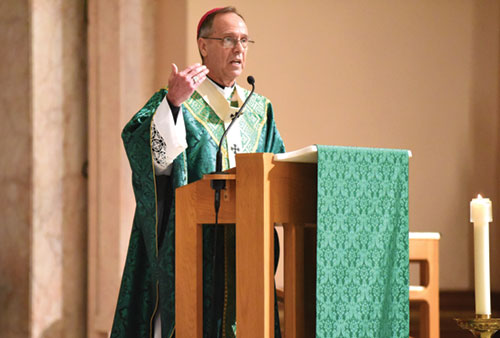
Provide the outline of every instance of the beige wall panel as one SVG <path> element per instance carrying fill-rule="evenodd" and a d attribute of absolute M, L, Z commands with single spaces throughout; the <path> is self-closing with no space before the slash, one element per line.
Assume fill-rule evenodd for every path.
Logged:
<path fill-rule="evenodd" d="M 89 266 L 88 323 L 89 337 L 107 337 L 110 332 L 129 241 L 135 207 L 130 169 L 120 136 L 123 128 L 133 115 L 142 107 L 154 90 L 155 45 L 155 2 L 147 0 L 121 1 L 96 1 L 89 1 L 89 176 Z"/>
<path fill-rule="evenodd" d="M 495 1 L 350 1 L 283 1 L 250 2 L 238 0 L 230 2 L 245 16 L 251 35 L 257 43 L 250 47 L 245 74 L 255 75 L 257 91 L 271 98 L 276 111 L 278 125 L 288 149 L 293 150 L 312 143 L 370 147 L 405 148 L 413 151 L 410 167 L 410 231 L 441 231 L 441 289 L 469 289 L 473 287 L 472 236 L 468 207 L 469 201 L 479 192 L 489 197 L 500 208 L 498 197 L 499 109 L 499 4 Z M 198 20 L 207 9 L 231 3 L 194 0 L 188 4 L 188 64 L 199 60 L 194 37 Z M 493 290 L 500 290 L 500 272 L 492 268 Z M 500 248 L 492 241 L 492 266 L 500 260 Z M 493 222 L 491 235 L 494 242 L 500 235 Z"/>
<path fill-rule="evenodd" d="M 171 71 L 171 64 L 175 63 L 181 70 L 187 66 L 187 49 L 190 42 L 187 36 L 187 29 L 189 22 L 187 19 L 187 1 L 167 0 L 156 0 L 155 26 L 155 30 L 154 34 L 156 63 L 154 84 L 157 89 L 161 88 L 167 85 L 169 76 Z"/>
<path fill-rule="evenodd" d="M 116 189 L 119 184 L 119 159 L 120 149 L 117 137 L 119 130 L 119 124 L 115 121 L 117 116 L 112 116 L 120 107 L 116 84 L 118 80 L 119 69 L 117 60 L 117 52 L 118 30 L 101 28 L 103 19 L 96 22 L 100 29 L 98 33 L 102 40 L 90 42 L 96 43 L 98 51 L 108 49 L 107 53 L 98 57 L 96 67 L 105 71 L 94 73 L 91 67 L 89 77 L 96 76 L 100 91 L 98 97 L 97 107 L 90 107 L 89 128 L 96 128 L 95 135 L 91 135 L 89 146 L 90 154 L 89 160 L 90 164 L 89 179 L 90 189 L 89 204 L 91 215 L 90 223 L 89 242 L 90 255 L 89 280 L 89 332 L 91 337 L 95 335 L 94 330 L 99 331 L 104 335 L 112 317 L 112 298 L 116 298 L 119 281 L 117 277 L 123 262 L 124 251 L 118 252 L 116 245 L 105 245 L 110 238 L 119 239 L 119 221 L 120 217 L 119 200 Z M 97 6 L 106 7 L 116 15 L 107 12 L 106 20 L 110 25 L 117 24 L 116 14 L 118 9 L 115 3 L 109 2 L 103 3 L 99 2 Z M 95 204 L 95 214 L 91 214 Z M 91 87 L 88 94 L 93 95 Z M 104 265 L 108 265 L 108 269 L 104 269 Z M 96 109 L 95 114 L 92 108 Z"/>
<path fill-rule="evenodd" d="M 119 9 L 117 1 L 89 2 L 89 161 L 89 293 L 88 328 L 90 337 L 105 336 L 111 325 L 113 306 L 115 304 L 119 285 L 119 276 L 121 272 L 126 251 L 120 249 L 120 189 L 120 157 L 121 151 L 119 138 L 120 130 L 119 112 L 121 105 L 119 98 L 119 23 L 118 19 Z"/>

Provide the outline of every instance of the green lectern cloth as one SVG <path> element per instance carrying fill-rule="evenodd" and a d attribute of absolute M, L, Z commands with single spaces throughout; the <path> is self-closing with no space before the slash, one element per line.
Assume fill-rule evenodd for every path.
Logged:
<path fill-rule="evenodd" d="M 318 146 L 318 193 L 317 216 L 317 242 L 316 337 L 378 338 L 409 337 L 409 263 L 408 240 L 408 150 L 399 150 Z"/>

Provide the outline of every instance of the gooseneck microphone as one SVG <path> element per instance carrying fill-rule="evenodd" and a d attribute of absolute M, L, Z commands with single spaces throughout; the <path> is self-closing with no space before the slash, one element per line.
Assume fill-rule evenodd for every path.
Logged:
<path fill-rule="evenodd" d="M 212 276 L 215 281 L 215 272 L 217 249 L 217 237 L 218 231 L 217 227 L 218 223 L 218 216 L 220 205 L 220 193 L 222 189 L 225 189 L 226 185 L 226 179 L 215 179 L 211 181 L 211 186 L 215 191 L 214 202 L 215 216 L 214 237 L 214 241 L 212 263 Z M 221 137 L 216 155 L 216 170 L 213 174 L 224 174 L 222 171 L 222 152 L 221 152 L 223 141 L 233 124 L 242 113 L 244 108 L 252 95 L 253 95 L 255 88 L 255 80 L 253 76 L 248 76 L 247 81 L 252 87 L 250 94 L 248 96 L 239 110 L 231 117 L 232 119 L 229 125 Z M 211 301 L 212 306 L 211 337 L 217 337 L 217 331 L 215 302 L 216 286 L 214 285 L 212 290 Z"/>
<path fill-rule="evenodd" d="M 221 173 L 222 171 L 222 155 L 221 150 L 224 138 L 236 120 L 242 113 L 243 110 L 250 98 L 253 94 L 255 89 L 255 80 L 253 76 L 249 76 L 247 77 L 247 81 L 252 87 L 252 89 L 249 95 L 244 102 L 242 106 L 238 111 L 232 118 L 232 120 L 228 127 L 223 134 L 220 140 L 217 153 L 216 156 L 216 168 L 215 173 Z"/>
<path fill-rule="evenodd" d="M 232 118 L 231 122 L 221 137 L 216 155 L 216 171 L 212 174 L 222 174 L 222 152 L 221 152 L 223 141 L 227 134 L 230 129 L 239 116 L 242 114 L 243 110 L 250 98 L 253 94 L 255 89 L 255 80 L 253 76 L 247 76 L 247 82 L 253 87 L 250 93 L 244 102 L 242 106 L 236 113 Z M 226 181 L 223 179 L 219 180 L 211 180 L 211 187 L 215 190 L 214 207 L 215 208 L 216 224 L 218 220 L 218 213 L 220 206 L 220 190 L 224 189 Z"/>

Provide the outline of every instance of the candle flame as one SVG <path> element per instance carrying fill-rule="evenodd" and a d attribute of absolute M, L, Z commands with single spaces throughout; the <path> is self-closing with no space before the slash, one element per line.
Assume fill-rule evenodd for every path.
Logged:
<path fill-rule="evenodd" d="M 479 193 L 477 198 L 479 199 L 482 199 L 482 197 Z"/>

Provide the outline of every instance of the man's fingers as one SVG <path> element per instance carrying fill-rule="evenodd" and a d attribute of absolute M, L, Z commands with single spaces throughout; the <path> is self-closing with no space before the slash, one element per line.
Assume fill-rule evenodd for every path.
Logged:
<path fill-rule="evenodd" d="M 205 65 L 201 65 L 198 63 L 199 64 L 195 64 L 176 74 L 175 78 L 181 82 L 178 83 L 186 83 L 192 87 L 193 89 L 196 84 L 196 82 L 201 82 L 198 79 L 202 74 L 205 75 L 208 73 L 208 69 Z M 194 82 L 195 78 L 196 76 L 196 81 L 195 80 Z"/>
<path fill-rule="evenodd" d="M 197 75 L 202 73 L 206 68 L 207 70 L 206 66 L 202 65 L 201 66 L 194 68 L 186 75 L 191 78 L 192 78 Z"/>
<path fill-rule="evenodd" d="M 194 77 L 195 75 L 198 79 L 202 78 L 204 79 L 209 72 L 208 68 L 204 68 L 206 69 L 203 69 L 199 72 L 196 74 L 192 76 Z"/>
<path fill-rule="evenodd" d="M 172 63 L 171 66 L 172 72 L 173 74 L 177 74 L 178 72 L 178 68 L 176 64 L 174 63 Z"/>
<path fill-rule="evenodd" d="M 208 71 L 208 69 L 206 66 L 202 65 L 193 69 L 192 70 L 190 73 L 186 74 L 186 80 L 189 81 L 193 81 L 193 83 L 195 86 L 197 82 L 200 83 L 203 81 L 200 81 L 201 76 L 203 76 L 203 80 Z"/>
<path fill-rule="evenodd" d="M 205 69 L 203 70 L 197 74 L 193 76 L 193 80 L 193 84 L 195 88 L 199 86 L 206 78 L 209 71 L 208 69 Z M 194 80 L 195 78 L 196 80 L 195 82 Z"/>
<path fill-rule="evenodd" d="M 191 71 L 188 75 L 189 76 L 193 77 L 203 73 L 208 73 L 208 68 L 206 66 L 202 65 L 202 66 L 196 68 Z"/>
<path fill-rule="evenodd" d="M 198 87 L 206 78 L 206 73 L 202 73 L 197 75 L 196 76 L 197 81 L 194 84 L 195 87 Z"/>
<path fill-rule="evenodd" d="M 177 75 L 178 71 L 178 69 L 175 63 L 172 63 L 171 66 L 171 72 L 169 78 L 169 84 L 171 80 Z"/>
<path fill-rule="evenodd" d="M 178 106 L 192 95 L 193 91 L 205 80 L 209 71 L 207 67 L 199 64 L 195 64 L 179 72 L 176 65 L 172 63 L 172 71 L 169 80 L 169 88 L 168 97 L 169 101 Z"/>
<path fill-rule="evenodd" d="M 201 66 L 199 63 L 195 63 L 197 64 L 194 64 L 188 67 L 180 72 L 179 71 L 179 75 L 183 76 L 188 74 L 194 69 Z"/>

